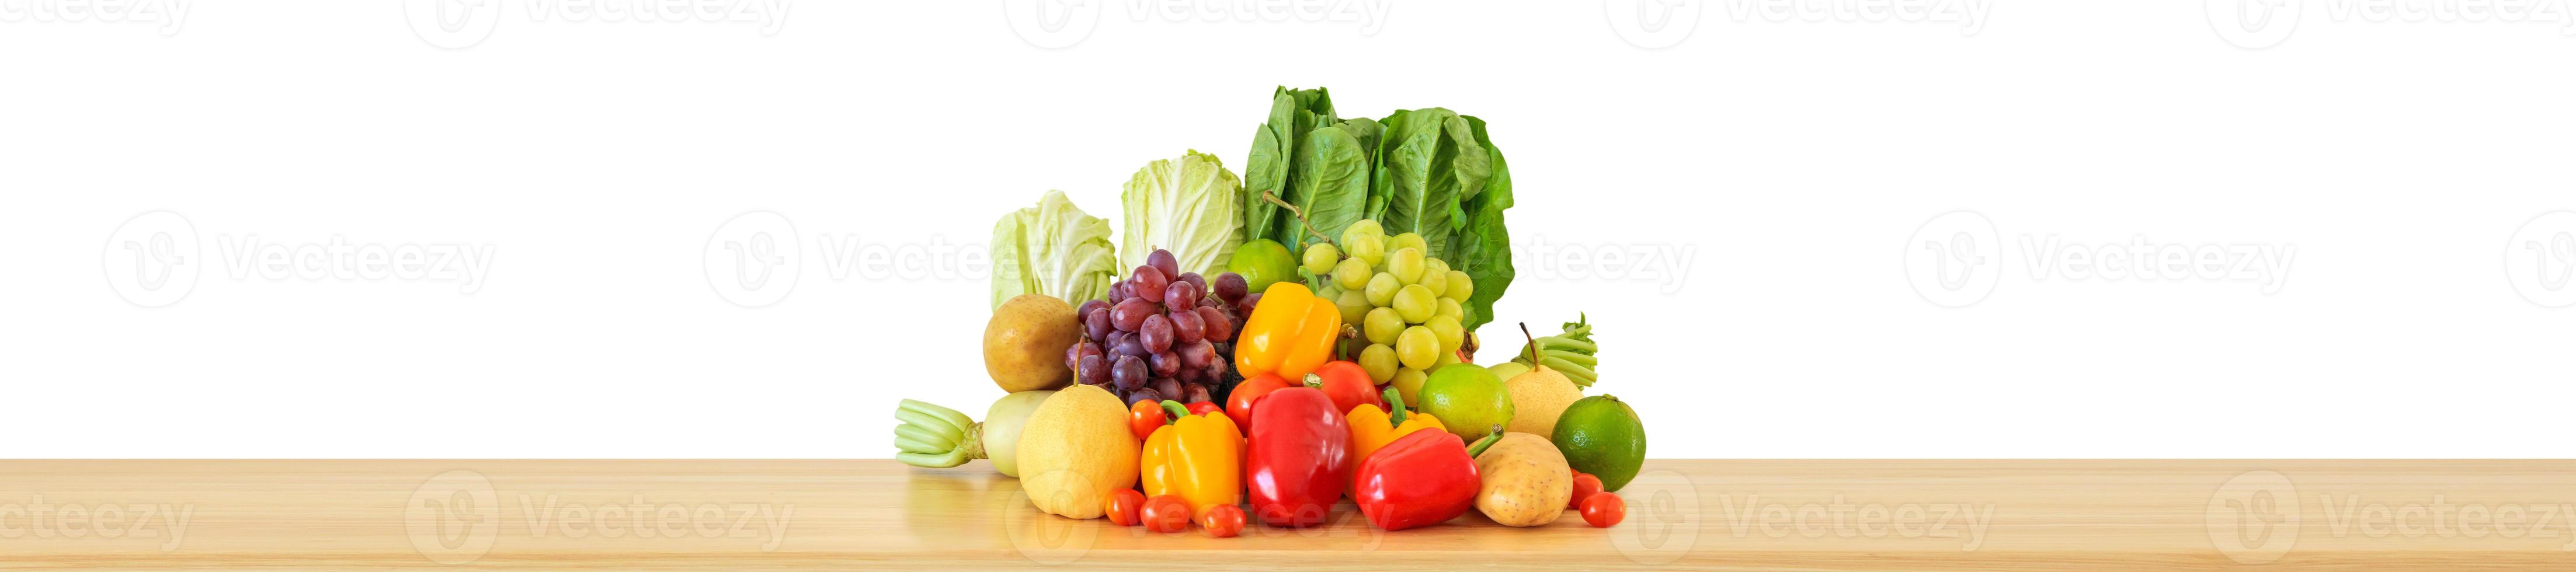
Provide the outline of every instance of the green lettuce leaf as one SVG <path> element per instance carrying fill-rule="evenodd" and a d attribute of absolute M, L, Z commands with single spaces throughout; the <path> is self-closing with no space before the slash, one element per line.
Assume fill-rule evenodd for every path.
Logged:
<path fill-rule="evenodd" d="M 1105 297 L 1118 272 L 1108 220 L 1087 215 L 1069 201 L 1061 191 L 1049 191 L 1036 206 L 1006 213 L 996 225 L 990 251 L 994 266 L 991 278 L 991 304 L 995 309 L 1012 297 L 1022 294 L 1045 294 L 1075 304 Z"/>
<path fill-rule="evenodd" d="M 1119 267 L 1128 268 L 1145 265 L 1147 256 L 1155 249 L 1171 250 L 1182 272 L 1197 272 L 1211 279 L 1222 271 L 1238 245 L 1247 239 L 1241 228 L 1241 183 L 1234 173 L 1223 168 L 1218 157 L 1193 150 L 1178 158 L 1156 161 L 1137 171 L 1122 191 L 1123 221 Z"/>
<path fill-rule="evenodd" d="M 1310 239 L 1305 229 L 1309 223 L 1320 232 L 1336 232 L 1363 218 L 1371 175 L 1368 158 L 1372 151 L 1340 126 L 1318 128 L 1304 136 L 1297 152 L 1290 191 L 1284 199 L 1306 215 L 1306 224 L 1297 224 L 1292 213 L 1283 229 L 1280 243 L 1290 246 L 1293 252 L 1301 252 Z"/>
<path fill-rule="evenodd" d="M 1462 203 L 1465 217 L 1459 231 L 1451 235 L 1447 251 L 1451 257 L 1441 259 L 1453 269 L 1465 273 L 1474 285 L 1472 296 L 1461 305 L 1466 315 L 1461 324 L 1471 331 L 1493 319 L 1492 307 L 1503 295 L 1516 273 L 1512 265 L 1509 237 L 1503 211 L 1513 205 L 1512 183 L 1505 160 L 1497 147 L 1492 145 L 1483 121 L 1474 117 L 1464 117 L 1476 142 L 1483 148 L 1489 158 L 1490 174 L 1481 190 Z"/>
<path fill-rule="evenodd" d="M 1276 206 L 1262 199 L 1264 192 L 1284 197 L 1288 194 L 1293 176 L 1293 157 L 1304 135 L 1317 127 L 1338 123 L 1326 89 L 1299 90 L 1282 87 L 1275 88 L 1268 120 L 1258 129 L 1247 164 L 1240 202 L 1245 206 L 1241 223 L 1248 238 L 1272 238 L 1277 241 L 1286 235 L 1286 226 L 1296 226 L 1294 219 Z"/>
<path fill-rule="evenodd" d="M 1409 232 L 1421 234 L 1432 251 L 1425 254 L 1448 262 L 1449 237 L 1465 226 L 1464 198 L 1483 191 L 1491 172 L 1491 157 L 1475 140 L 1471 127 L 1464 119 L 1447 109 L 1432 108 L 1398 113 L 1385 120 L 1387 130 L 1374 185 L 1385 188 L 1386 209 L 1377 219 L 1389 236 Z"/>

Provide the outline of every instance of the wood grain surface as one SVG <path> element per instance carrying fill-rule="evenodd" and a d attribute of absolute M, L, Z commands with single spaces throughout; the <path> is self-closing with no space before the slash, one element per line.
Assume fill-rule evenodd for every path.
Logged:
<path fill-rule="evenodd" d="M 980 462 L 949 470 L 918 470 L 882 460 L 316 460 L 88 461 L 0 461 L 0 568 L 65 569 L 983 569 L 1007 567 L 1368 570 L 1489 568 L 1770 570 L 2576 570 L 2576 461 L 1844 461 L 1656 460 L 1622 492 L 1631 513 L 1617 528 L 1593 529 L 1572 512 L 1544 527 L 1514 530 L 1471 515 L 1443 525 L 1391 533 L 1372 529 L 1345 503 L 1334 526 L 1295 531 L 1252 526 L 1239 538 L 1169 535 L 1039 514 L 1029 508 L 1016 483 Z"/>

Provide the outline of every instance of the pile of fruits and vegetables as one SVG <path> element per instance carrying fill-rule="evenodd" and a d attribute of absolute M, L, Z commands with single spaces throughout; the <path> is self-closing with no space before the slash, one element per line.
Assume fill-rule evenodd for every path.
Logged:
<path fill-rule="evenodd" d="M 990 405 L 980 423 L 950 408 L 905 399 L 896 411 L 898 461 L 940 469 L 983 458 L 1019 482 L 1035 510 L 1175 533 L 1197 526 L 1211 536 L 1234 537 L 1249 523 L 1290 528 L 1323 525 L 1345 498 L 1376 527 L 1395 530 L 1446 523 L 1472 511 L 1514 528 L 1548 524 L 1572 509 L 1593 526 L 1611 527 L 1625 515 L 1618 491 L 1636 476 L 1645 453 L 1645 432 L 1632 408 L 1611 395 L 1585 395 L 1598 381 L 1593 325 L 1585 316 L 1541 337 L 1524 325 L 1483 331 L 1514 276 L 1504 216 L 1514 202 L 1512 180 L 1483 120 L 1439 108 L 1400 110 L 1381 118 L 1339 118 L 1326 91 L 1279 88 L 1239 177 L 1213 156 L 1194 151 L 1142 167 L 1121 190 L 1120 240 L 1111 242 L 1111 220 L 1091 216 L 1058 192 L 1047 192 L 1035 206 L 1004 214 L 994 229 L 992 307 L 981 347 L 989 377 L 1007 393 Z M 1514 357 L 1489 367 L 1475 363 L 1479 348 L 1497 339 Z"/>

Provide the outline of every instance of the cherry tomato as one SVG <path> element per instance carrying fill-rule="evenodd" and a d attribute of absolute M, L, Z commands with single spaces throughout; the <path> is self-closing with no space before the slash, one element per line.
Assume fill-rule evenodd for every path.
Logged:
<path fill-rule="evenodd" d="M 1614 493 L 1603 492 L 1594 494 L 1584 500 L 1580 510 L 1584 520 L 1592 526 L 1606 528 L 1617 524 L 1624 519 L 1625 511 L 1624 501 Z"/>
<path fill-rule="evenodd" d="M 1575 472 L 1573 477 L 1572 494 L 1566 508 L 1571 509 L 1579 509 L 1584 500 L 1594 494 L 1603 492 L 1603 483 L 1596 477 L 1587 473 Z"/>
<path fill-rule="evenodd" d="M 1121 526 L 1134 526 L 1140 524 L 1139 512 L 1146 499 L 1142 493 L 1133 489 L 1121 489 L 1112 494 L 1107 501 L 1106 508 L 1107 517 L 1114 524 Z"/>
<path fill-rule="evenodd" d="M 1177 495 L 1158 495 L 1146 499 L 1140 511 L 1141 520 L 1148 531 L 1167 533 L 1180 532 L 1189 527 L 1191 515 L 1187 499 Z"/>
<path fill-rule="evenodd" d="M 1246 515 L 1237 505 L 1215 505 L 1199 517 L 1199 522 L 1209 536 L 1223 538 L 1236 536 L 1246 525 Z"/>
<path fill-rule="evenodd" d="M 1140 441 L 1147 439 L 1157 429 L 1165 425 L 1167 420 L 1165 411 L 1158 401 L 1139 401 L 1132 405 L 1129 411 L 1129 428 Z"/>

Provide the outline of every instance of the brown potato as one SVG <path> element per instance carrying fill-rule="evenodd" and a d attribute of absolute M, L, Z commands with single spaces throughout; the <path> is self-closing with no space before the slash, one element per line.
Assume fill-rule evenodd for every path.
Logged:
<path fill-rule="evenodd" d="M 1065 351 L 1082 338 L 1082 331 L 1073 307 L 1056 298 L 1038 294 L 1023 294 L 1012 298 L 996 309 L 988 322 L 983 339 L 984 362 L 990 377 L 1006 392 L 1060 389 L 1072 384 L 1073 373 L 1064 363 Z"/>
<path fill-rule="evenodd" d="M 1482 482 L 1474 505 L 1485 515 L 1500 524 L 1517 527 L 1539 526 L 1552 522 L 1562 514 L 1572 494 L 1571 470 L 1563 455 L 1547 438 L 1527 433 L 1507 433 L 1475 459 Z"/>

